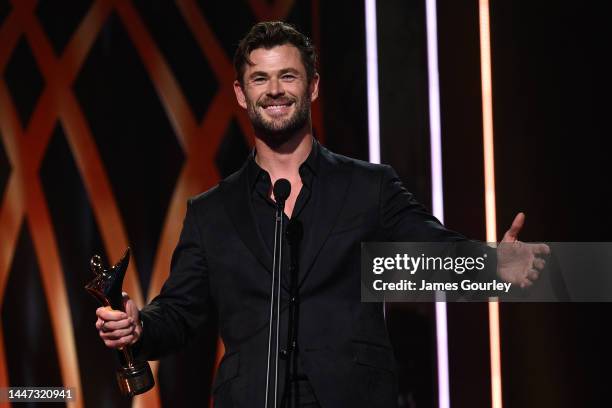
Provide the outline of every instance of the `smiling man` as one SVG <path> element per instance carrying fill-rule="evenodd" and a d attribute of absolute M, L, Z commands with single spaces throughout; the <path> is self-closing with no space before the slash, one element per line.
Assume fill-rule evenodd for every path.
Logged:
<path fill-rule="evenodd" d="M 237 64 L 243 67 L 242 72 L 234 84 L 237 100 L 242 107 L 247 109 L 248 115 L 257 134 L 262 136 L 268 144 L 279 147 L 295 133 L 305 128 L 310 120 L 310 112 L 311 102 L 317 98 L 319 77 L 315 71 L 309 72 L 301 62 L 301 55 L 297 48 L 291 45 L 283 45 L 267 49 L 257 49 L 252 51 L 250 56 L 238 58 Z"/>
<path fill-rule="evenodd" d="M 279 386 L 283 407 L 393 407 L 397 405 L 395 364 L 380 303 L 360 302 L 360 243 L 368 241 L 461 241 L 467 238 L 445 228 L 406 191 L 392 168 L 360 161 L 332 153 L 313 138 L 310 104 L 318 98 L 319 75 L 316 70 L 316 55 L 309 39 L 284 22 L 258 22 L 240 43 L 235 56 L 236 79 L 234 86 L 237 101 L 247 112 L 255 132 L 255 148 L 241 169 L 210 190 L 189 201 L 183 229 L 172 260 L 171 272 L 160 294 L 140 312 L 126 296 L 126 313 L 98 308 L 96 326 L 107 347 L 117 348 L 131 343 L 141 358 L 156 359 L 181 347 L 214 312 L 218 314 L 220 335 L 227 349 L 214 380 L 213 391 L 216 407 L 264 407 L 266 382 L 271 275 L 273 261 L 275 204 L 271 186 L 282 177 L 292 185 L 285 207 L 284 220 L 303 227 L 299 247 L 284 247 L 283 277 L 296 276 L 297 296 L 290 296 L 289 281 L 282 281 L 281 302 L 281 358 Z M 498 274 L 507 281 L 529 286 L 543 264 L 534 264 L 530 253 L 522 264 L 510 264 Z M 515 241 L 524 219 L 519 214 L 504 240 Z M 296 311 L 295 344 L 288 339 L 289 312 Z"/>

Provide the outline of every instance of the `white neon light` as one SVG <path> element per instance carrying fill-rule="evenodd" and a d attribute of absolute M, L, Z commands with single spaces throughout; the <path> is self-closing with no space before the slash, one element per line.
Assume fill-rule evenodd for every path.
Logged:
<path fill-rule="evenodd" d="M 369 161 L 372 163 L 380 163 L 379 97 L 378 88 L 378 65 L 377 42 L 376 9 L 376 0 L 365 0 L 366 43 L 367 90 L 368 106 L 368 135 Z M 384 301 L 383 304 L 383 315 L 386 320 L 386 309 Z"/>
<path fill-rule="evenodd" d="M 443 200 L 441 128 L 438 58 L 437 41 L 436 0 L 426 0 L 426 18 L 427 34 L 428 68 L 429 98 L 430 132 L 432 187 L 432 207 L 433 213 L 442 223 L 444 220 Z"/>
<path fill-rule="evenodd" d="M 437 39 L 437 19 L 436 0 L 426 0 L 426 19 L 427 41 L 428 69 L 429 103 L 430 145 L 432 185 L 432 207 L 433 213 L 440 221 L 444 222 L 443 191 L 440 102 L 439 81 Z M 445 293 L 437 293 L 435 306 L 436 322 L 437 371 L 438 377 L 438 399 L 440 408 L 450 408 L 450 391 L 448 351 L 447 313 Z"/>
<path fill-rule="evenodd" d="M 376 0 L 365 0 L 366 40 L 367 83 L 368 113 L 368 130 L 369 152 L 369 161 L 373 163 L 380 163 L 380 138 L 379 115 L 378 71 L 377 37 L 376 16 Z"/>
<path fill-rule="evenodd" d="M 442 157 L 441 152 L 441 136 L 437 44 L 436 6 L 435 0 L 426 0 L 429 85 L 429 100 L 431 143 L 432 201 L 434 215 L 443 223 Z M 378 88 L 378 65 L 376 15 L 376 0 L 365 0 L 366 38 L 367 79 L 368 97 L 368 121 L 369 161 L 373 163 L 380 163 L 379 97 Z M 447 319 L 445 297 L 437 298 L 436 305 L 436 339 L 438 362 L 438 393 L 440 408 L 450 408 L 447 327 Z"/>
<path fill-rule="evenodd" d="M 448 352 L 447 316 L 446 297 L 444 293 L 439 292 L 436 295 L 435 311 L 436 315 L 436 336 L 437 358 L 438 380 L 438 395 L 440 408 L 450 408 L 450 396 L 449 375 Z"/>

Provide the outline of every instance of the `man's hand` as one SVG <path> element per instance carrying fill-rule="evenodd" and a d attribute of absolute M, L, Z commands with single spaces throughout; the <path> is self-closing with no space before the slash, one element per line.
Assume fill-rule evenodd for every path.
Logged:
<path fill-rule="evenodd" d="M 101 307 L 96 310 L 97 319 L 96 326 L 100 336 L 107 347 L 111 348 L 120 349 L 127 345 L 131 345 L 137 342 L 142 333 L 142 328 L 139 315 L 139 311 L 127 294 L 123 291 L 123 300 L 125 312 L 113 310 L 109 307 Z"/>
<path fill-rule="evenodd" d="M 522 288 L 528 287 L 532 285 L 534 281 L 538 279 L 540 271 L 545 267 L 545 260 L 537 255 L 544 255 L 550 253 L 550 248 L 544 244 L 529 244 L 518 241 L 518 235 L 524 224 L 525 216 L 521 211 L 515 218 L 509 230 L 505 233 L 503 238 L 497 249 L 498 264 L 497 268 L 497 272 L 500 278 L 507 282 L 517 284 Z"/>

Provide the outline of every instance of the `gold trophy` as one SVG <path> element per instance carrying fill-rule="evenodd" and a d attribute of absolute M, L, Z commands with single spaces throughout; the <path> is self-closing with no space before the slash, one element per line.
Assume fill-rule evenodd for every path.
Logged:
<path fill-rule="evenodd" d="M 130 248 L 128 248 L 121 259 L 113 266 L 109 269 L 105 269 L 102 264 L 100 255 L 95 255 L 91 258 L 90 267 L 95 276 L 93 280 L 88 283 L 85 288 L 91 295 L 97 299 L 102 306 L 110 307 L 115 310 L 125 311 L 123 307 L 122 292 L 122 287 L 123 281 L 128 265 L 130 257 Z M 150 367 L 147 361 L 139 361 L 134 359 L 130 346 L 125 346 L 117 351 L 121 367 L 117 371 L 117 378 L 120 389 L 123 395 L 130 396 L 141 394 L 151 389 L 155 383 Z"/>

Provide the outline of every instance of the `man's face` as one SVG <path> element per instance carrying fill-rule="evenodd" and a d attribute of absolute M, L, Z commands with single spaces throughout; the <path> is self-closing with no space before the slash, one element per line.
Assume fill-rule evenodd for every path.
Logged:
<path fill-rule="evenodd" d="M 245 108 L 256 131 L 270 142 L 280 145 L 309 123 L 311 102 L 316 99 L 318 92 L 318 75 L 308 84 L 307 75 L 298 49 L 290 45 L 283 45 L 268 49 L 260 48 L 251 52 L 250 59 L 253 65 L 247 65 L 243 79 L 245 85 L 241 86 L 237 80 L 234 85 L 238 103 Z"/>

